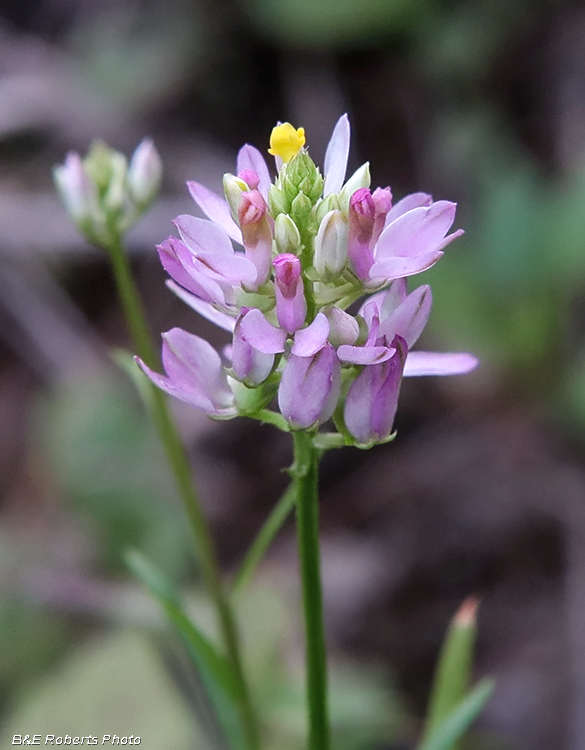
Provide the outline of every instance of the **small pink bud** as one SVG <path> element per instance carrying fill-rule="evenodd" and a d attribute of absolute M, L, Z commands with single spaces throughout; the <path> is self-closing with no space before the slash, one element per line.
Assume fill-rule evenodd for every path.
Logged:
<path fill-rule="evenodd" d="M 242 191 L 238 214 L 246 255 L 254 264 L 257 270 L 257 276 L 254 286 L 255 290 L 268 279 L 270 269 L 270 263 L 272 251 L 272 231 L 268 221 L 266 201 L 258 190 Z"/>
<path fill-rule="evenodd" d="M 237 174 L 238 178 L 242 180 L 249 186 L 250 190 L 255 190 L 259 187 L 260 179 L 258 175 L 254 170 L 250 169 L 244 169 Z"/>
<path fill-rule="evenodd" d="M 304 294 L 301 263 L 298 257 L 289 253 L 285 253 L 276 257 L 273 262 L 275 281 L 276 310 L 279 323 L 290 335 L 303 326 L 306 314 L 306 303 Z"/>

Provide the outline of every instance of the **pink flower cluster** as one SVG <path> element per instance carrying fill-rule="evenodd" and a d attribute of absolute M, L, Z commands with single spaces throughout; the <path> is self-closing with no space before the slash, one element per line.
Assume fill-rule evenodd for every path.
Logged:
<path fill-rule="evenodd" d="M 292 429 L 316 429 L 332 417 L 346 441 L 364 447 L 390 439 L 402 376 L 459 374 L 472 370 L 478 362 L 471 354 L 445 354 L 411 351 L 430 316 L 431 289 L 424 285 L 408 293 L 406 278 L 422 272 L 442 258 L 444 248 L 462 232 L 448 233 L 454 221 L 456 205 L 419 192 L 393 204 L 390 188 L 371 190 L 368 164 L 362 166 L 345 182 L 350 136 L 349 119 L 344 115 L 337 123 L 327 149 L 323 177 L 304 149 L 304 131 L 295 131 L 287 124 L 276 127 L 270 144 L 277 161 L 277 178 L 272 184 L 268 167 L 260 152 L 248 144 L 238 153 L 237 174 L 224 176 L 225 198 L 194 182 L 187 183 L 193 197 L 208 219 L 182 215 L 174 221 L 179 237 L 170 237 L 158 247 L 162 264 L 174 281 L 168 284 L 193 309 L 234 335 L 232 344 L 221 357 L 206 340 L 176 328 L 163 335 L 162 357 L 166 375 L 159 375 L 139 360 L 140 366 L 158 387 L 218 418 L 259 415 L 277 393 L 279 410 Z M 355 315 L 347 311 L 353 303 L 366 297 Z M 278 143 L 286 139 L 286 146 L 279 157 Z M 303 132 L 302 141 L 296 149 L 294 138 Z"/>

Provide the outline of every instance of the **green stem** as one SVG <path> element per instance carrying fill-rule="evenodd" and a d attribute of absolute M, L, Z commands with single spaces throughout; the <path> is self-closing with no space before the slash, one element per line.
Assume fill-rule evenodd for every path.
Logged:
<path fill-rule="evenodd" d="M 239 595 L 249 582 L 257 566 L 288 516 L 294 504 L 296 496 L 296 489 L 293 483 L 284 493 L 257 534 L 242 563 L 235 579 L 232 590 L 235 595 Z"/>
<path fill-rule="evenodd" d="M 312 435 L 306 432 L 294 432 L 294 462 L 291 470 L 297 499 L 297 530 L 305 624 L 306 648 L 308 731 L 307 750 L 330 750 L 327 691 L 327 674 L 320 569 L 318 503 L 318 468 L 320 452 L 314 445 Z"/>
<path fill-rule="evenodd" d="M 239 700 L 238 707 L 249 750 L 259 749 L 259 737 L 258 728 L 243 670 L 239 644 L 234 618 L 223 588 L 215 547 L 205 515 L 196 490 L 188 458 L 177 427 L 168 407 L 164 394 L 153 385 L 152 392 L 153 418 L 179 493 L 187 513 L 195 542 L 203 578 L 216 610 L 222 637 L 238 688 Z M 149 366 L 156 367 L 158 360 L 150 335 L 143 308 L 133 278 L 128 257 L 121 242 L 117 241 L 107 249 L 112 262 L 117 288 L 134 345 L 138 354 Z"/>

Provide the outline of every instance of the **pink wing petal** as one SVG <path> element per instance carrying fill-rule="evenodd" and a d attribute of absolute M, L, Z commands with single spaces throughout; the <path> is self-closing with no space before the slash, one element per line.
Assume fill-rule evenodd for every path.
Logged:
<path fill-rule="evenodd" d="M 418 339 L 428 320 L 432 304 L 432 294 L 429 285 L 424 285 L 411 292 L 389 317 L 382 321 L 379 333 L 385 336 L 389 342 L 397 335 L 401 336 L 407 343 L 409 350 Z"/>
<path fill-rule="evenodd" d="M 232 218 L 227 201 L 223 198 L 196 181 L 188 181 L 187 186 L 194 200 L 209 219 L 223 228 L 229 237 L 240 244 L 243 244 L 241 233 L 239 228 Z"/>
<path fill-rule="evenodd" d="M 434 251 L 419 256 L 415 258 L 397 257 L 392 257 L 386 258 L 375 263 L 370 270 L 370 280 L 366 283 L 373 287 L 379 286 L 387 281 L 417 274 L 431 267 L 443 256 L 443 252 L 439 251 Z"/>
<path fill-rule="evenodd" d="M 238 174 L 246 169 L 252 169 L 258 176 L 260 181 L 259 185 L 259 189 L 265 200 L 268 201 L 268 193 L 271 183 L 269 170 L 265 160 L 260 151 L 251 145 L 247 144 L 242 147 L 238 153 L 237 162 L 237 172 Z"/>
<path fill-rule="evenodd" d="M 226 331 L 233 332 L 235 327 L 236 319 L 218 310 L 211 304 L 185 290 L 173 281 L 169 280 L 166 283 L 168 288 L 190 307 L 208 320 Z"/>
<path fill-rule="evenodd" d="M 403 214 L 385 228 L 378 241 L 375 252 L 375 260 L 379 261 L 392 257 L 415 258 L 441 248 L 446 234 L 453 223 L 455 216 L 456 204 L 446 201 L 437 201 L 427 208 L 423 207 L 415 208 Z"/>
<path fill-rule="evenodd" d="M 347 114 L 344 114 L 338 121 L 335 126 L 325 154 L 324 167 L 324 196 L 338 192 L 342 187 L 346 172 L 350 145 L 350 126 Z"/>
<path fill-rule="evenodd" d="M 391 223 L 401 216 L 414 208 L 431 206 L 433 202 L 431 195 L 420 192 L 408 195 L 396 203 L 387 214 L 385 222 L 385 226 Z"/>
<path fill-rule="evenodd" d="M 189 215 L 184 214 L 177 217 L 173 222 L 180 234 L 182 240 L 194 253 L 209 252 L 214 253 L 218 255 L 229 256 L 233 255 L 234 250 L 229 238 L 224 229 L 211 221 Z"/>
<path fill-rule="evenodd" d="M 286 332 L 283 330 L 274 326 L 268 321 L 260 310 L 253 308 L 243 317 L 240 329 L 247 342 L 259 351 L 268 354 L 273 354 L 283 352 L 285 348 L 286 336 Z"/>
<path fill-rule="evenodd" d="M 476 368 L 480 361 L 474 355 L 467 353 L 444 353 L 417 351 L 408 353 L 404 370 L 404 376 L 433 376 L 464 374 L 469 372 Z"/>
<path fill-rule="evenodd" d="M 391 358 L 397 349 L 384 346 L 362 346 L 362 347 L 347 345 L 342 345 L 337 349 L 338 358 L 343 362 L 359 365 L 372 365 L 381 363 Z"/>
<path fill-rule="evenodd" d="M 291 350 L 292 354 L 299 357 L 309 357 L 314 355 L 325 346 L 330 330 L 329 323 L 324 313 L 318 313 L 313 322 L 306 328 L 297 330 L 294 337 L 294 343 Z"/>

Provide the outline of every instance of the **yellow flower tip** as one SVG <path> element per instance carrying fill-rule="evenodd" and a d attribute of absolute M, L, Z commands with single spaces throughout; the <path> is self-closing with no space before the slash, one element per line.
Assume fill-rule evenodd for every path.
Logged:
<path fill-rule="evenodd" d="M 270 147 L 268 151 L 271 155 L 280 156 L 285 163 L 291 160 L 300 150 L 304 145 L 306 141 L 304 128 L 295 129 L 290 123 L 284 123 L 273 128 L 270 139 Z"/>

